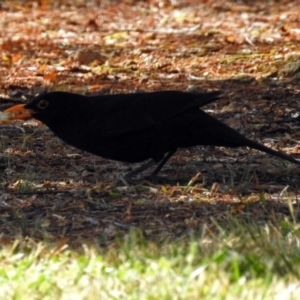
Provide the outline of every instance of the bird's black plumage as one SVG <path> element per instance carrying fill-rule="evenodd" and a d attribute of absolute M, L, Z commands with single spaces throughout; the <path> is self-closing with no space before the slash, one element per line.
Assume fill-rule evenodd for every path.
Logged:
<path fill-rule="evenodd" d="M 69 144 L 102 157 L 125 162 L 140 162 L 150 158 L 158 162 L 170 151 L 179 147 L 178 143 L 189 138 L 186 131 L 186 125 L 180 123 L 178 117 L 192 111 L 217 99 L 219 95 L 218 91 L 204 94 L 172 91 L 161 91 L 163 92 L 141 93 L 92 96 L 88 97 L 77 94 L 58 92 L 47 93 L 38 97 L 24 107 L 34 111 L 33 117 L 45 123 L 56 135 Z M 48 101 L 47 107 L 41 108 L 41 103 Z"/>
<path fill-rule="evenodd" d="M 155 169 L 154 174 L 158 173 L 165 163 L 178 148 L 184 148 L 199 145 L 205 145 L 235 147 L 247 146 L 276 156 L 294 163 L 300 163 L 287 154 L 270 149 L 256 142 L 250 140 L 203 111 L 199 108 L 220 98 L 220 92 L 200 93 L 193 93 L 174 91 L 162 91 L 158 92 L 108 95 L 86 96 L 64 92 L 53 92 L 41 94 L 23 107 L 32 111 L 32 116 L 45 124 L 59 137 L 68 144 L 105 158 L 127 162 L 139 162 L 150 159 L 156 162 L 162 161 L 159 166 Z"/>

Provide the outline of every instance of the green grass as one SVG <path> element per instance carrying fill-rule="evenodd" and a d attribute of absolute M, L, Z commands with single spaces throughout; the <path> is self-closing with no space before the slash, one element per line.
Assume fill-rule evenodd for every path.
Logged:
<path fill-rule="evenodd" d="M 107 249 L 96 249 L 90 246 L 83 245 L 82 250 L 78 252 L 71 250 L 66 246 L 51 247 L 45 244 L 36 244 L 33 240 L 16 241 L 13 246 L 4 247 L 0 253 L 0 299 L 7 299 L 238 299 L 298 299 L 300 290 L 300 250 L 299 241 L 300 233 L 298 224 L 293 224 L 288 221 L 278 221 L 278 225 L 266 224 L 260 226 L 247 222 L 242 222 L 230 217 L 227 223 L 214 222 L 217 230 L 212 227 L 205 227 L 198 233 L 193 233 L 188 237 L 158 242 L 149 241 L 138 231 L 134 231 L 129 235 L 121 238 Z"/>

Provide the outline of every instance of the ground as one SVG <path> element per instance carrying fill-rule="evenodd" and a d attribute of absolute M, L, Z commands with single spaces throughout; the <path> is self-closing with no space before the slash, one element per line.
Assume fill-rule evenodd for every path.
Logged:
<path fill-rule="evenodd" d="M 299 102 L 300 40 L 299 22 L 300 11 L 293 1 L 82 1 L 4 1 L 0 6 L 0 40 L 1 50 L 0 71 L 1 111 L 17 102 L 23 102 L 44 91 L 61 90 L 89 94 L 163 90 L 197 90 L 201 91 L 222 90 L 222 100 L 206 107 L 206 111 L 248 137 L 275 149 L 280 149 L 300 159 L 300 106 Z M 1 149 L 0 166 L 1 172 L 0 221 L 1 243 L 9 243 L 19 236 L 26 236 L 36 240 L 45 239 L 55 243 L 63 241 L 78 248 L 83 242 L 106 246 L 133 228 L 140 228 L 151 239 L 189 235 L 191 231 L 214 230 L 214 220 L 226 220 L 229 212 L 239 217 L 264 222 L 286 217 L 299 219 L 298 193 L 300 178 L 299 167 L 262 153 L 243 148 L 237 149 L 198 147 L 179 151 L 160 173 L 164 180 L 158 183 L 145 180 L 136 185 L 126 186 L 120 179 L 122 174 L 136 166 L 103 159 L 68 146 L 59 140 L 42 124 L 34 120 L 16 122 L 13 126 L 0 126 Z"/>

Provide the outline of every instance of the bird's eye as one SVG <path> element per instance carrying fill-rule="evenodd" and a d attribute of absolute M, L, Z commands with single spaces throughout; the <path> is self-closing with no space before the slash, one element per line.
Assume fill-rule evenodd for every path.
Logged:
<path fill-rule="evenodd" d="M 48 104 L 49 105 L 48 101 L 44 100 L 41 100 L 37 105 L 40 109 L 44 109 L 47 108 Z"/>

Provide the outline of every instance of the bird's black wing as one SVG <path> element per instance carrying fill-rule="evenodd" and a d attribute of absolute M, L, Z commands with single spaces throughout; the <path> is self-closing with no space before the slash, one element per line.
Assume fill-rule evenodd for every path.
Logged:
<path fill-rule="evenodd" d="M 196 107 L 201 107 L 216 100 L 220 97 L 220 92 L 200 93 L 192 93 L 176 91 L 159 91 L 161 92 L 143 93 L 116 95 L 110 95 L 99 99 L 99 107 L 101 106 L 101 114 L 95 118 L 91 118 L 90 122 L 90 126 L 97 135 L 106 138 L 115 137 L 130 132 L 138 131 L 155 126 L 159 126 L 162 122 L 183 112 Z M 100 111 L 95 108 L 95 113 Z"/>

